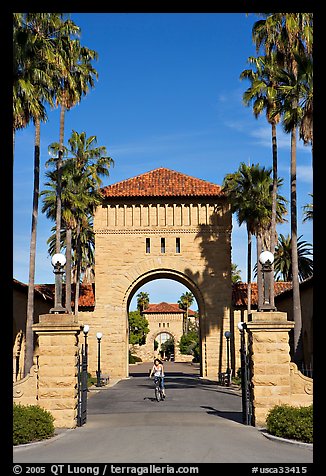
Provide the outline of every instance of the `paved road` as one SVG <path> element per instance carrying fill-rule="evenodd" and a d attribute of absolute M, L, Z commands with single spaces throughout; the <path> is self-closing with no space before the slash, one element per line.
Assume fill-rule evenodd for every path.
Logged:
<path fill-rule="evenodd" d="M 243 425 L 241 421 L 241 395 L 236 389 L 223 387 L 204 379 L 199 378 L 198 368 L 190 364 L 182 363 L 166 363 L 166 389 L 167 399 L 163 402 L 156 402 L 154 396 L 153 381 L 148 379 L 148 371 L 151 365 L 144 363 L 130 367 L 130 378 L 120 381 L 113 385 L 90 391 L 88 401 L 88 423 L 82 427 L 61 432 L 55 437 L 47 441 L 14 448 L 14 463 L 31 463 L 188 463 L 312 463 L 313 453 L 310 447 L 285 443 L 268 439 L 256 428 Z"/>

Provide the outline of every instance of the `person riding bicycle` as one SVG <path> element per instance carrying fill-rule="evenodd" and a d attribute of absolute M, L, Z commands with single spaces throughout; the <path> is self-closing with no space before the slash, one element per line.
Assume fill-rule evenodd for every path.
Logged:
<path fill-rule="evenodd" d="M 154 379 L 156 378 L 160 378 L 160 386 L 162 390 L 163 397 L 165 398 L 166 394 L 165 396 L 164 377 L 164 368 L 162 363 L 160 359 L 156 358 L 154 361 L 154 363 L 150 373 L 150 379 L 154 373 Z"/>

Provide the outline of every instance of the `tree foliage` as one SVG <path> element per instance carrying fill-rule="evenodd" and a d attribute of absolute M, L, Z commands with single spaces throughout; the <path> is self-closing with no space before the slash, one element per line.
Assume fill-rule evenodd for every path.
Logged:
<path fill-rule="evenodd" d="M 150 298 L 149 299 L 149 294 L 146 292 L 140 292 L 137 296 L 137 309 L 141 312 L 143 312 L 148 306 Z"/>
<path fill-rule="evenodd" d="M 199 335 L 199 331 L 196 325 L 189 325 L 189 329 L 187 334 L 183 334 L 179 342 L 179 347 L 181 354 L 190 355 L 194 355 L 194 361 L 198 362 L 200 359 L 200 352 Z"/>
<path fill-rule="evenodd" d="M 292 241 L 290 235 L 285 236 L 280 234 L 277 246 L 275 250 L 275 258 L 274 265 L 275 275 L 277 280 L 281 278 L 285 281 L 292 281 Z M 313 273 L 312 246 L 312 245 L 302 239 L 302 235 L 298 237 L 297 245 L 298 253 L 298 272 L 300 281 L 309 278 Z"/>
<path fill-rule="evenodd" d="M 129 311 L 129 343 L 132 345 L 144 345 L 146 342 L 146 336 L 149 331 L 149 324 L 147 319 L 143 317 L 143 315 L 138 311 Z"/>

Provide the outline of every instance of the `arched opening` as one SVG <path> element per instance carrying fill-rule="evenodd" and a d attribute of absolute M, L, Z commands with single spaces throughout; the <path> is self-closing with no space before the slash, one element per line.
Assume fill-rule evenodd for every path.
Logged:
<path fill-rule="evenodd" d="M 154 352 L 156 351 L 162 360 L 174 360 L 175 354 L 175 346 L 176 344 L 174 336 L 168 332 L 162 331 L 157 334 L 154 340 L 154 344 L 153 348 Z"/>
<path fill-rule="evenodd" d="M 190 362 L 197 356 L 197 361 L 202 369 L 201 347 L 200 316 L 204 316 L 204 303 L 202 295 L 195 283 L 187 276 L 175 270 L 153 270 L 139 277 L 127 291 L 125 298 L 128 326 L 130 332 L 128 317 L 130 312 L 134 312 L 137 308 L 137 296 L 141 293 L 148 293 L 150 306 L 142 314 L 149 319 L 149 330 L 146 340 L 146 345 L 140 346 L 136 349 L 140 354 L 142 361 L 152 361 L 157 356 L 167 360 Z M 179 344 L 182 335 L 186 332 L 194 331 L 195 327 L 198 335 L 196 353 L 195 355 L 190 345 L 187 350 L 188 354 L 181 353 Z M 177 303 L 185 293 L 193 296 L 192 305 L 187 309 L 181 309 Z M 185 315 L 190 323 L 185 326 Z"/>

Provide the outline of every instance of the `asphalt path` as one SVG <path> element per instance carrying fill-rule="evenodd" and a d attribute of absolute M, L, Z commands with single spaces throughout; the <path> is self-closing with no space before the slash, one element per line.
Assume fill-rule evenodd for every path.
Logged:
<path fill-rule="evenodd" d="M 257 428 L 242 424 L 241 393 L 236 387 L 222 387 L 211 381 L 200 378 L 198 366 L 186 363 L 166 362 L 165 367 L 166 375 L 165 382 L 167 398 L 162 402 L 156 402 L 154 395 L 153 381 L 148 378 L 151 363 L 143 363 L 131 366 L 129 378 L 114 382 L 105 387 L 91 389 L 88 395 L 88 409 L 87 424 L 78 428 L 58 431 L 56 436 L 46 441 L 15 447 L 13 453 L 13 463 L 294 463 L 313 463 L 313 453 L 311 445 L 292 444 L 268 438 Z"/>

